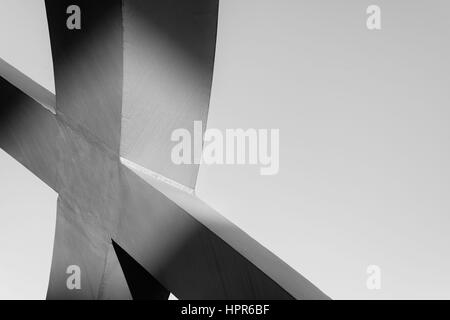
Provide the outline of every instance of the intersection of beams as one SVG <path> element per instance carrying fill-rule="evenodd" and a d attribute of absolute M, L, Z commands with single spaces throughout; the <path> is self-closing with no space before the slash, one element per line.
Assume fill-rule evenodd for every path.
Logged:
<path fill-rule="evenodd" d="M 0 89 L 2 100 L 0 111 L 0 146 L 59 193 L 54 251 L 47 299 L 127 299 L 134 298 L 167 299 L 169 292 L 181 299 L 325 299 L 329 298 L 306 279 L 194 195 L 198 165 L 175 165 L 170 158 L 170 133 L 177 128 L 191 130 L 193 121 L 200 120 L 206 126 L 214 60 L 218 10 L 218 0 L 47 0 L 46 5 L 55 73 L 56 98 L 16 70 L 4 63 L 0 70 Z M 81 30 L 66 29 L 66 8 L 71 5 L 80 6 L 82 14 Z M 80 266 L 82 287 L 77 290 L 67 290 L 67 266 Z"/>

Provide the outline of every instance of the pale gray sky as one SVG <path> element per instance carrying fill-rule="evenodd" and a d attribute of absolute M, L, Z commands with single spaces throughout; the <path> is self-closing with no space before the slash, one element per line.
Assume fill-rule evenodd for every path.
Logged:
<path fill-rule="evenodd" d="M 258 166 L 208 166 L 200 169 L 197 192 L 199 196 L 335 299 L 450 298 L 449 252 L 450 200 L 450 129 L 448 125 L 450 96 L 448 88 L 450 73 L 450 20 L 446 17 L 450 4 L 445 0 L 373 1 L 226 0 L 221 2 L 216 65 L 208 128 L 280 128 L 280 174 L 275 176 L 260 176 Z M 44 298 L 49 274 L 56 209 L 56 194 L 1 151 L 0 163 L 0 298 Z M 49 42 L 43 0 L 0 0 L 0 56 L 49 89 L 54 90 Z M 382 31 L 366 30 L 366 7 L 377 3 L 382 9 Z M 371 264 L 380 265 L 382 273 L 382 290 L 371 291 L 366 288 L 366 267 Z"/>

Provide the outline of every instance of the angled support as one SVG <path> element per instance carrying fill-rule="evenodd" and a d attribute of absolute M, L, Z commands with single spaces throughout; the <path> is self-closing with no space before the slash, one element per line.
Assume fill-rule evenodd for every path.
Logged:
<path fill-rule="evenodd" d="M 214 60 L 218 10 L 218 0 L 46 0 L 46 4 L 55 73 L 56 103 L 48 112 L 38 104 L 52 104 L 52 97 L 42 98 L 42 91 L 28 79 L 7 66 L 0 69 L 0 93 L 5 98 L 0 110 L 0 146 L 59 193 L 56 232 L 48 299 L 119 299 L 140 298 L 163 299 L 172 291 L 179 299 L 329 299 L 318 288 L 196 197 L 194 193 L 199 165 L 176 165 L 170 160 L 171 132 L 179 127 L 191 130 L 193 121 L 200 120 L 206 128 Z M 72 5 L 81 7 L 82 20 L 80 31 L 66 28 L 67 8 Z M 81 287 L 74 290 L 67 287 L 67 267 L 77 265 L 81 271 Z"/>

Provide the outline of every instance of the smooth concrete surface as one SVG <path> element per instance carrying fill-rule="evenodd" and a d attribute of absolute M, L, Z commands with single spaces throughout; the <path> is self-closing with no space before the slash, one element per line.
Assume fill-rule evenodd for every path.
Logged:
<path fill-rule="evenodd" d="M 329 298 L 308 281 L 194 196 L 146 175 L 144 170 L 152 170 L 186 186 L 194 186 L 199 166 L 194 165 L 175 170 L 167 162 L 168 141 L 163 137 L 174 128 L 186 125 L 197 119 L 206 120 L 211 83 L 217 13 L 217 1 L 194 1 L 180 2 L 156 0 L 147 2 L 111 1 L 85 1 L 47 0 L 46 4 L 55 69 L 56 93 L 56 116 L 5 80 L 1 80 L 0 89 L 4 102 L 1 109 L 0 146 L 18 160 L 59 193 L 56 231 L 48 299 L 129 299 L 131 295 L 128 270 L 120 267 L 110 248 L 115 242 L 169 292 L 181 299 L 325 299 Z M 79 4 L 86 19 L 81 30 L 68 30 L 65 26 L 66 9 L 69 4 Z M 81 268 L 81 289 L 69 290 L 67 286 L 67 268 L 72 264 Z M 165 21 L 154 21 L 160 27 L 150 28 L 146 16 L 151 17 L 152 7 L 179 27 Z M 172 45 L 160 44 L 148 47 L 157 35 L 171 38 Z M 142 166 L 144 174 L 123 165 L 121 157 L 129 162 L 137 161 L 136 167 Z M 161 288 L 149 286 L 150 296 L 160 296 Z M 160 62 L 168 67 L 155 73 L 149 72 Z M 136 87 L 134 76 L 142 78 L 143 88 Z M 173 58 L 169 54 L 182 54 L 181 60 Z M 163 129 L 155 128 L 156 121 L 164 124 Z M 143 141 L 134 143 L 137 139 L 141 129 Z M 131 131 L 125 119 L 135 123 Z M 142 61 L 142 75 L 138 69 L 138 61 Z M 154 87 L 159 78 L 163 88 Z M 181 66 L 173 66 L 178 61 L 182 62 Z M 185 90 L 177 93 L 177 88 Z"/>
<path fill-rule="evenodd" d="M 176 165 L 171 160 L 171 149 L 170 138 L 173 131 L 179 128 L 186 128 L 193 137 L 194 131 L 193 121 L 202 121 L 202 129 L 206 129 L 212 81 L 216 42 L 218 11 L 218 0 L 157 1 L 135 0 L 125 0 L 123 4 L 124 42 L 124 81 L 122 115 L 121 156 L 157 173 L 191 188 L 195 187 L 198 171 L 198 165 Z"/>

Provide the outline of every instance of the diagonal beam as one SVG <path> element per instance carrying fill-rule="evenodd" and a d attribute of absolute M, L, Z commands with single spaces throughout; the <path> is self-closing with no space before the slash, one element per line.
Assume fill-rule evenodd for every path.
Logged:
<path fill-rule="evenodd" d="M 1 144 L 59 192 L 57 225 L 48 299 L 103 299 L 111 295 L 107 288 L 122 288 L 118 296 L 129 297 L 129 291 L 123 289 L 123 277 L 111 261 L 111 238 L 115 240 L 164 287 L 180 298 L 197 299 L 219 298 L 224 299 L 327 299 L 326 295 L 239 229 L 224 219 L 191 194 L 182 193 L 173 185 L 195 186 L 198 166 L 177 167 L 171 163 L 169 155 L 170 132 L 179 127 L 191 128 L 190 124 L 195 120 L 206 121 L 212 76 L 217 18 L 217 1 L 197 0 L 176 1 L 106 0 L 91 1 L 85 0 L 46 0 L 54 64 L 57 98 L 55 115 L 44 116 L 30 107 L 31 100 L 11 85 L 2 84 L 7 95 L 21 99 L 10 99 L 2 116 L 5 126 Z M 79 291 L 66 291 L 66 268 L 70 263 L 83 267 L 83 289 Z M 83 14 L 82 30 L 69 30 L 65 27 L 67 6 L 79 4 Z M 176 182 L 169 185 L 154 178 L 155 174 L 147 175 L 150 169 L 165 180 Z M 39 124 L 29 134 L 25 133 L 36 118 Z M 127 163 L 135 163 L 131 169 L 120 163 L 121 155 Z"/>
<path fill-rule="evenodd" d="M 122 207 L 117 242 L 151 273 L 157 279 L 180 299 L 328 299 L 328 297 L 306 279 L 234 225 L 205 204 L 192 194 L 161 181 L 137 166 L 130 166 L 130 162 L 124 162 L 127 166 L 122 172 L 122 188 L 121 201 Z"/>
<path fill-rule="evenodd" d="M 2 77 L 18 89 L 20 90 L 28 96 L 41 104 L 45 108 L 54 114 L 55 114 L 56 98 L 54 94 L 46 89 L 18 70 L 2 59 L 0 57 L 0 76 Z"/>
<path fill-rule="evenodd" d="M 60 151 L 57 146 L 61 144 L 62 138 L 59 125 L 54 114 L 45 109 L 35 100 L 40 100 L 51 104 L 50 95 L 28 78 L 13 68 L 6 66 L 3 62 L 2 64 L 0 82 L 1 103 L 0 108 L 0 147 L 13 157 L 57 192 L 59 188 L 57 166 Z M 26 92 L 21 91 L 8 81 L 16 84 Z M 2 78 L 5 74 L 9 81 Z M 28 94 L 33 95 L 32 99 Z"/>

